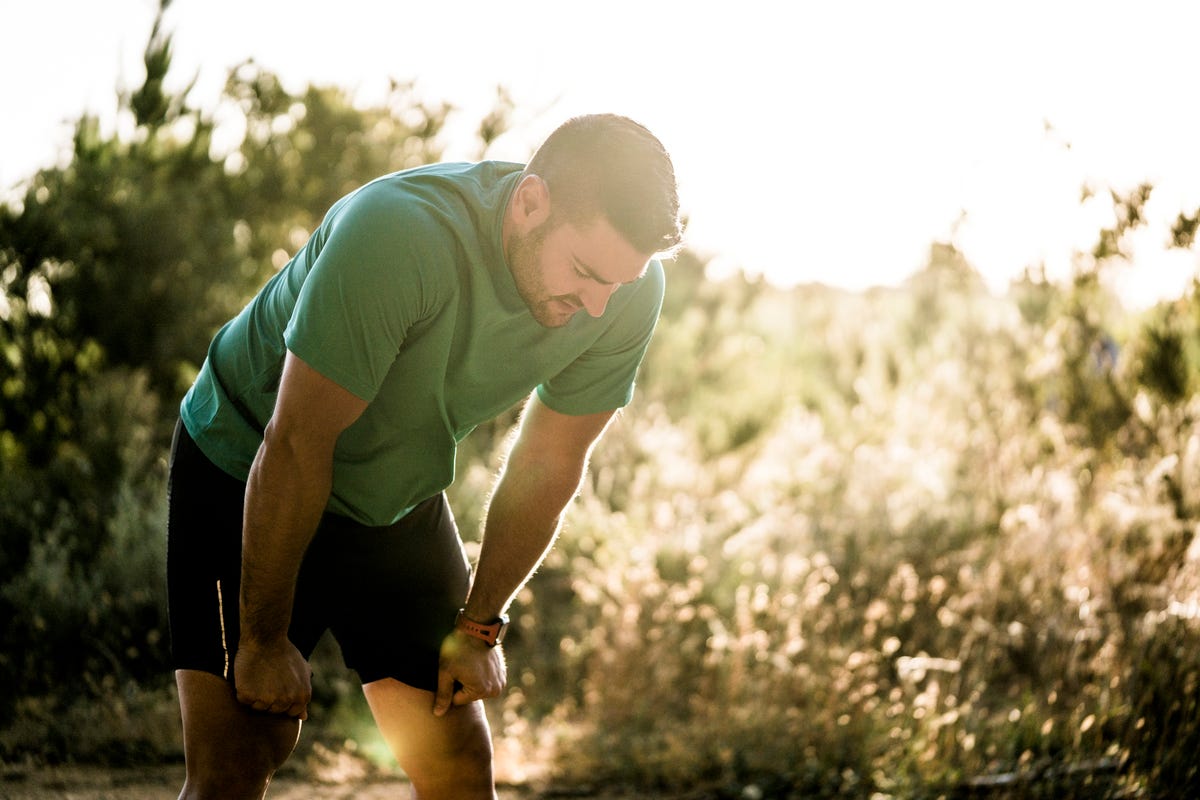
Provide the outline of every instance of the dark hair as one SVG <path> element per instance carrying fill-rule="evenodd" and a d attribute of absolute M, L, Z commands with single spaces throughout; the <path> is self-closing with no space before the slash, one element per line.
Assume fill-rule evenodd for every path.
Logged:
<path fill-rule="evenodd" d="M 663 253 L 674 251 L 683 240 L 674 168 L 669 155 L 661 143 L 648 129 L 629 118 L 613 114 L 598 114 L 576 117 L 561 125 L 544 142 L 527 165 L 524 174 L 535 174 L 545 182 L 550 193 L 552 221 L 584 221 L 601 213 L 629 243 L 640 252 Z"/>

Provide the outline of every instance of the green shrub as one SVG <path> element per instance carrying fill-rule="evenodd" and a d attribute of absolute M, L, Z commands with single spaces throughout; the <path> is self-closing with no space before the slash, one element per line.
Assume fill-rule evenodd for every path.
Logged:
<path fill-rule="evenodd" d="M 1193 697 L 1200 676 L 1196 547 L 1196 479 L 1200 474 L 1200 409 L 1150 400 L 1120 368 L 1104 379 L 1129 412 L 1118 419 L 1077 404 L 1106 398 L 1080 390 L 1071 406 L 1048 397 L 1032 353 L 1061 358 L 1072 341 L 1031 331 L 1016 313 L 982 300 L 971 315 L 949 316 L 912 351 L 880 352 L 909 322 L 896 296 L 879 304 L 892 313 L 842 335 L 832 361 L 848 351 L 858 375 L 817 409 L 790 396 L 755 435 L 714 453 L 708 428 L 672 413 L 682 387 L 660 384 L 680 367 L 651 363 L 639 402 L 607 435 L 557 548 L 517 606 L 509 649 L 513 688 L 504 705 L 502 734 L 525 738 L 531 751 L 546 743 L 528 717 L 553 727 L 558 782 L 680 789 L 704 784 L 722 796 L 841 797 L 1025 796 L 1030 797 L 1169 796 L 1197 785 L 1191 757 L 1200 726 Z M 737 370 L 690 387 L 686 409 L 722 415 L 720 398 L 744 395 L 729 414 L 756 396 Z M 751 330 L 760 325 L 778 299 L 764 291 L 745 312 Z M 651 356 L 680 358 L 672 325 L 693 326 L 687 316 L 664 321 L 666 345 Z M 1062 386 L 1091 378 L 1081 368 L 1052 376 Z M 782 348 L 768 347 L 758 368 L 774 363 Z"/>
<path fill-rule="evenodd" d="M 4 650 L 0 664 L 7 690 L 3 701 L 9 711 L 20 698 L 42 698 L 53 708 L 66 699 L 105 697 L 117 686 L 140 682 L 155 686 L 167 675 L 165 605 L 165 450 L 158 402 L 142 373 L 122 369 L 100 372 L 84 386 L 79 399 L 79 439 L 61 444 L 55 458 L 41 468 L 15 460 L 6 463 L 2 500 L 7 509 L 4 536 L 6 562 L 0 585 L 5 641 L 20 644 Z"/>

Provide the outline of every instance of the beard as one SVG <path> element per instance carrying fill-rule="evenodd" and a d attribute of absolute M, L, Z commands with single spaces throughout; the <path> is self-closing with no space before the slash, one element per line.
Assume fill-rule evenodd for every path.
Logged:
<path fill-rule="evenodd" d="M 540 258 L 545 239 L 552 226 L 547 221 L 525 235 L 512 234 L 505 255 L 519 295 L 528 308 L 535 321 L 547 328 L 564 327 L 583 304 L 576 295 L 551 295 L 546 287 Z"/>

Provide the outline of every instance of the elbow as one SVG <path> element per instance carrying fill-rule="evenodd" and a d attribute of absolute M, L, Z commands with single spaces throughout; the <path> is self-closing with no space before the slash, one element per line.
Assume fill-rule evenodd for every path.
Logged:
<path fill-rule="evenodd" d="M 312 431 L 300 426 L 273 418 L 265 428 L 263 441 L 257 459 L 260 468 L 277 476 L 287 474 L 308 484 L 325 483 L 331 480 L 334 447 L 336 439 L 328 440 L 314 436 Z"/>
<path fill-rule="evenodd" d="M 310 424 L 295 415 L 282 415 L 277 413 L 268 422 L 264 430 L 264 445 L 297 458 L 311 458 L 326 455 L 331 458 L 339 434 L 330 431 L 322 432 L 319 427 Z"/>
<path fill-rule="evenodd" d="M 582 466 L 573 470 L 565 470 L 548 480 L 546 484 L 547 502 L 561 508 L 565 508 L 579 493 L 583 484 L 583 478 L 587 471 Z"/>
<path fill-rule="evenodd" d="M 528 486 L 540 499 L 545 508 L 563 509 L 574 498 L 581 488 L 586 471 L 587 458 L 548 458 L 545 453 L 528 455 L 515 450 L 505 466 L 503 481 Z"/>

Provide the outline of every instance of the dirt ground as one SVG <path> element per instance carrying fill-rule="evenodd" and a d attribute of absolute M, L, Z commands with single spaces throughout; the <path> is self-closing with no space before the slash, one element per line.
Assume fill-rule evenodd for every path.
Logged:
<path fill-rule="evenodd" d="M 176 797 L 183 781 L 183 767 L 179 765 L 152 768 L 120 769 L 75 766 L 31 769 L 10 769 L 0 776 L 0 800 L 145 800 L 159 800 Z M 284 774 L 274 780 L 267 795 L 270 800 L 389 800 L 410 797 L 408 783 L 401 777 L 381 775 L 360 776 L 339 784 L 294 774 Z M 533 800 L 541 795 L 527 789 L 507 787 L 500 790 L 500 800 Z"/>
<path fill-rule="evenodd" d="M 183 782 L 183 765 L 154 767 L 120 768 L 73 766 L 27 768 L 7 767 L 0 771 L 0 800 L 169 800 L 176 797 Z M 409 784 L 401 775 L 375 774 L 342 777 L 339 782 L 297 772 L 278 775 L 267 792 L 267 800 L 407 800 L 411 797 Z M 593 800 L 649 800 L 642 793 L 541 789 L 530 786 L 501 786 L 498 791 L 499 800 L 566 800 L 575 798 Z M 700 793 L 681 797 L 655 796 L 657 800 L 707 800 L 711 795 Z"/>

